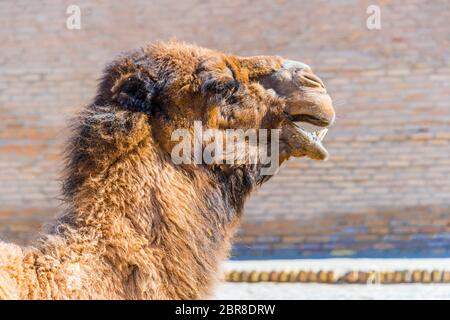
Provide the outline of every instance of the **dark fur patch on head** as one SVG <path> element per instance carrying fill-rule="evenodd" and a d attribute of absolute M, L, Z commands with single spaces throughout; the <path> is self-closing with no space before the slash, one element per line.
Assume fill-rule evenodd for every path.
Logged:
<path fill-rule="evenodd" d="M 117 101 L 120 105 L 127 109 L 131 111 L 140 112 L 145 112 L 150 113 L 151 111 L 152 101 L 157 93 L 157 88 L 155 82 L 144 76 L 140 73 L 135 75 L 128 78 L 119 85 L 120 86 L 114 94 L 113 99 Z"/>

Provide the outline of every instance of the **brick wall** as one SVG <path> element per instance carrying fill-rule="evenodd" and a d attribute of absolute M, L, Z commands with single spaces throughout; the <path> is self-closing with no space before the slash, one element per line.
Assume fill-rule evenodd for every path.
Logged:
<path fill-rule="evenodd" d="M 0 231 L 2 237 L 27 243 L 39 227 L 59 210 L 59 188 L 58 175 L 61 165 L 61 144 L 67 134 L 67 119 L 93 97 L 96 81 L 104 64 L 119 52 L 160 39 L 177 38 L 241 55 L 276 54 L 306 62 L 324 79 L 335 102 L 338 115 L 336 126 L 327 135 L 326 144 L 332 156 L 327 163 L 293 159 L 248 202 L 243 229 L 239 232 L 235 255 L 256 257 L 266 255 L 291 257 L 354 256 L 450 256 L 450 49 L 450 3 L 446 0 L 365 1 L 361 0 L 311 1 L 264 0 L 258 1 L 231 0 L 221 4 L 216 1 L 81 1 L 0 1 Z M 82 30 L 66 30 L 66 8 L 71 3 L 81 7 Z M 381 30 L 367 30 L 366 25 L 366 8 L 370 3 L 381 6 Z"/>

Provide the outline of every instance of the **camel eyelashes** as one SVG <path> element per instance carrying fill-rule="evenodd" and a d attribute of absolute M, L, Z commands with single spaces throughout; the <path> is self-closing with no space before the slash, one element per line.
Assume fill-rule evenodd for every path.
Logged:
<path fill-rule="evenodd" d="M 231 65 L 225 62 L 225 66 L 219 64 L 215 61 L 206 61 L 199 67 L 199 76 L 202 81 L 201 88 L 201 93 L 208 95 L 214 95 L 217 100 L 224 100 L 229 103 L 232 103 L 233 95 L 239 90 L 241 83 L 237 80 L 235 72 Z"/>
<path fill-rule="evenodd" d="M 113 97 L 119 104 L 130 111 L 150 113 L 152 108 L 152 102 L 158 90 L 154 81 L 147 77 L 139 73 L 125 79 L 115 86 L 117 89 Z"/>
<path fill-rule="evenodd" d="M 229 80 L 229 79 L 225 80 L 221 79 L 210 79 L 205 81 L 202 87 L 202 93 L 208 93 L 216 95 L 221 99 L 225 99 L 228 102 L 232 102 L 229 100 L 233 99 L 233 95 L 239 90 L 240 86 L 240 82 L 234 79 Z"/>

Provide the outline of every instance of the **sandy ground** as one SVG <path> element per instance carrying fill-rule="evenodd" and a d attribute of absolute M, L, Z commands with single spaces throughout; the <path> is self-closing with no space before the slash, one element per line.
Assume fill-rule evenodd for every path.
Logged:
<path fill-rule="evenodd" d="M 214 299 L 306 299 L 429 299 L 441 299 L 450 300 L 450 284 L 408 284 L 386 285 L 350 285 L 306 284 L 262 283 L 257 284 L 239 283 L 225 283 L 220 285 Z M 443 270 L 450 270 L 450 259 L 323 259 L 319 260 L 275 260 L 253 261 L 232 261 L 225 263 L 224 270 L 260 270 L 260 271 L 301 269 L 318 270 L 334 270 L 338 272 L 345 272 L 351 270 L 406 270 L 419 269 L 430 270 L 434 269 Z"/>

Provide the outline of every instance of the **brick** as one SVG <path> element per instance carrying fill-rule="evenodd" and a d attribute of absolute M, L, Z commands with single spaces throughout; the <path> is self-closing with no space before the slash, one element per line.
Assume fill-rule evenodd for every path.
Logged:
<path fill-rule="evenodd" d="M 361 21 L 347 18 L 355 12 L 353 7 L 329 1 L 320 6 L 308 1 L 284 1 L 282 7 L 275 1 L 264 0 L 257 6 L 238 0 L 224 6 L 220 3 L 170 0 L 149 5 L 143 0 L 136 1 L 140 15 L 133 14 L 136 9 L 119 2 L 89 1 L 90 12 L 81 12 L 89 29 L 70 32 L 64 29 L 64 9 L 29 2 L 25 12 L 12 1 L 4 1 L 0 13 L 3 34 L 12 36 L 2 43 L 7 48 L 0 57 L 0 194 L 0 236 L 27 242 L 45 220 L 50 219 L 61 206 L 58 178 L 61 166 L 61 143 L 68 134 L 67 122 L 78 108 L 89 103 L 95 93 L 96 79 L 100 76 L 102 65 L 111 60 L 118 52 L 173 35 L 181 39 L 241 55 L 274 54 L 307 62 L 324 80 L 335 102 L 338 118 L 324 142 L 330 152 L 330 161 L 321 163 L 305 159 L 291 159 L 270 182 L 251 198 L 245 209 L 244 225 L 238 233 L 236 250 L 242 253 L 262 254 L 239 244 L 267 244 L 266 252 L 272 252 L 278 243 L 285 254 L 327 254 L 322 247 L 289 252 L 289 246 L 314 243 L 330 247 L 334 254 L 360 246 L 361 254 L 367 242 L 376 251 L 400 253 L 395 237 L 409 237 L 409 252 L 416 252 L 422 242 L 430 256 L 449 242 L 450 199 L 448 195 L 450 168 L 449 96 L 450 60 L 441 54 L 447 51 L 448 35 L 440 27 L 448 24 L 448 17 L 432 1 L 418 0 L 416 5 L 392 2 L 382 19 L 389 27 L 380 32 L 361 31 Z M 114 20 L 127 22 L 127 28 L 96 16 L 96 12 L 112 12 Z M 303 21 L 305 29 L 312 23 L 320 28 L 309 28 L 307 33 L 300 33 L 291 21 Z M 336 235 L 350 237 L 354 242 L 336 243 Z M 92 39 L 102 36 L 101 48 L 92 47 Z M 434 19 L 429 28 L 423 29 L 422 25 L 431 15 Z M 354 8 L 368 5 L 363 1 L 356 0 Z M 21 219 L 27 220 L 30 228 L 16 222 Z M 430 216 L 433 210 L 440 211 L 440 218 Z M 409 37 L 420 27 L 420 37 Z M 390 226 L 391 219 L 405 224 Z M 76 39 L 76 49 L 68 45 Z M 276 12 L 267 20 L 267 12 Z"/>

